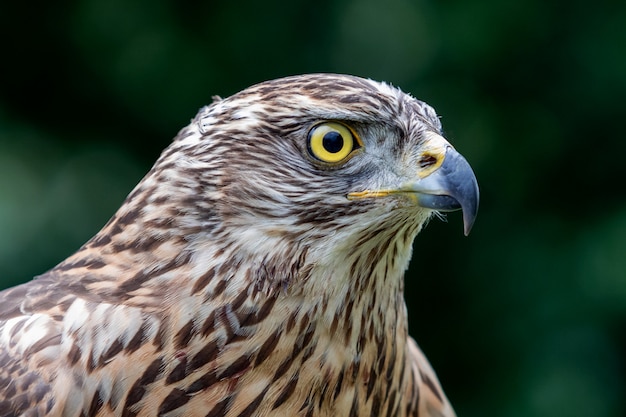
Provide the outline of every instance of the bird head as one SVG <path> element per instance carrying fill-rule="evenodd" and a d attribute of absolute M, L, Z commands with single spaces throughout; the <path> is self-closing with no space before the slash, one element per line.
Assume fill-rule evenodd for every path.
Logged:
<path fill-rule="evenodd" d="M 326 259 L 348 259 L 358 252 L 364 257 L 373 248 L 385 247 L 402 259 L 399 269 L 405 268 L 410 255 L 413 238 L 434 213 L 462 209 L 466 234 L 470 232 L 477 211 L 479 193 L 476 179 L 468 163 L 443 137 L 439 118 L 430 106 L 387 84 L 345 75 L 315 74 L 290 77 L 261 83 L 225 99 L 217 99 L 199 113 L 163 153 L 153 169 L 131 195 L 117 217 L 139 219 L 157 229 L 157 240 L 163 241 L 176 229 L 180 234 L 180 240 L 191 246 L 196 258 L 207 252 L 206 259 L 215 260 L 215 250 L 227 257 L 255 259 L 258 267 L 288 259 L 292 269 L 303 262 L 304 252 L 319 265 Z M 138 226 L 136 231 L 146 240 L 145 227 Z"/>
<path fill-rule="evenodd" d="M 160 160 L 162 176 L 167 176 L 168 168 L 176 170 L 168 180 L 158 179 L 161 183 L 173 185 L 188 201 L 195 198 L 203 207 L 190 206 L 209 226 L 213 214 L 216 221 L 261 230 L 270 235 L 317 230 L 332 231 L 346 227 L 393 218 L 395 212 L 414 218 L 411 222 L 421 224 L 435 212 L 462 209 L 466 234 L 470 232 L 478 207 L 478 185 L 469 164 L 442 136 L 440 120 L 430 106 L 386 84 L 344 75 L 319 74 L 292 77 L 261 83 L 224 100 L 218 99 L 212 105 L 202 109 L 190 127 L 182 133 Z"/>

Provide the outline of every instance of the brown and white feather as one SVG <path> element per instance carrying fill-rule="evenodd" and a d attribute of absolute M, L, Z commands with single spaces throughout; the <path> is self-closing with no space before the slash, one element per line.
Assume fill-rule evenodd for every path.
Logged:
<path fill-rule="evenodd" d="M 346 194 L 399 181 L 415 165 L 424 131 L 440 132 L 439 120 L 431 107 L 388 85 L 354 77 L 322 74 L 294 77 L 263 83 L 204 108 L 180 133 L 103 229 L 67 260 L 31 282 L 0 293 L 0 416 L 170 416 L 454 416 L 453 412 L 428 362 L 408 334 L 403 282 L 414 238 L 433 212 L 417 208 L 402 198 L 348 200 Z M 311 127 L 323 120 L 338 120 L 350 124 L 363 140 L 365 151 L 338 167 L 321 167 L 307 157 L 306 136 Z"/>

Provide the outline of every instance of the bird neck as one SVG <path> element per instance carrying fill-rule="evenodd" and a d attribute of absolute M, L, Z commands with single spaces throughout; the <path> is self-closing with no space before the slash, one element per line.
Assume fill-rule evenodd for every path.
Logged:
<path fill-rule="evenodd" d="M 363 353 L 358 351 L 365 343 L 364 338 L 375 338 L 384 339 L 388 342 L 401 344 L 406 341 L 407 324 L 406 311 L 403 293 L 404 287 L 403 275 L 409 260 L 411 247 L 404 247 L 394 234 L 381 232 L 376 239 L 357 245 L 346 241 L 345 250 L 339 249 L 338 255 L 324 257 L 333 260 L 330 264 L 321 266 L 319 275 L 309 280 L 304 294 L 318 294 L 319 299 L 327 306 L 324 310 L 324 322 L 329 323 L 328 330 L 332 338 L 336 331 L 343 334 L 344 342 L 355 349 L 353 353 L 358 356 Z"/>
<path fill-rule="evenodd" d="M 92 301 L 119 304 L 132 304 L 133 293 L 142 292 L 146 295 L 152 291 L 150 289 L 183 273 L 192 257 L 186 237 L 190 231 L 182 228 L 176 219 L 171 217 L 148 219 L 142 218 L 138 210 L 126 202 L 103 228 L 76 252 L 46 274 L 66 285 L 70 285 L 77 295 Z M 148 300 L 144 297 L 143 303 Z"/>
<path fill-rule="evenodd" d="M 298 385 L 311 388 L 309 392 L 314 398 L 294 399 L 294 408 L 299 410 L 302 404 L 317 404 L 321 413 L 324 409 L 329 415 L 348 414 L 358 400 L 360 415 L 378 415 L 379 402 L 388 409 L 393 409 L 405 393 L 408 333 L 406 309 L 403 296 L 403 273 L 410 254 L 410 247 L 404 247 L 390 235 L 380 234 L 377 244 L 365 244 L 356 253 L 348 240 L 345 245 L 332 245 L 333 236 L 328 244 L 337 251 L 332 257 L 327 254 L 315 258 L 317 262 L 300 283 L 295 283 L 283 294 L 277 294 L 271 322 L 282 335 L 275 349 L 302 362 Z M 261 330 L 266 334 L 271 334 L 270 330 Z"/>
<path fill-rule="evenodd" d="M 412 236 L 407 232 L 378 231 L 375 239 L 328 236 L 324 246 L 311 247 L 305 238 L 299 242 L 267 238 L 255 246 L 271 245 L 273 257 L 261 246 L 255 253 L 254 246 L 217 245 L 215 240 L 200 238 L 200 231 L 182 228 L 176 219 L 162 220 L 177 227 L 151 227 L 121 210 L 96 236 L 52 272 L 68 283 L 76 295 L 88 302 L 108 303 L 123 316 L 140 311 L 142 320 L 157 320 L 158 324 L 145 324 L 146 328 L 159 328 L 147 339 L 168 365 L 163 371 L 164 379 L 181 380 L 181 386 L 194 386 L 204 380 L 198 376 L 217 372 L 237 390 L 254 381 L 267 381 L 288 395 L 277 409 L 292 414 L 306 406 L 315 407 L 331 415 L 337 410 L 348 411 L 357 398 L 364 401 L 359 410 L 374 415 L 377 405 L 392 409 L 401 401 L 406 381 L 407 320 L 403 294 L 403 274 L 410 256 Z M 236 367 L 225 362 L 227 358 L 239 358 Z M 182 358 L 189 358 L 188 366 L 177 366 Z M 166 229 L 180 234 L 162 235 Z M 237 398 L 245 398 L 246 392 L 240 391 Z M 219 356 L 207 356 L 209 352 L 220 352 Z M 383 397 L 387 403 L 376 404 Z M 124 331 L 125 325 L 114 326 Z"/>

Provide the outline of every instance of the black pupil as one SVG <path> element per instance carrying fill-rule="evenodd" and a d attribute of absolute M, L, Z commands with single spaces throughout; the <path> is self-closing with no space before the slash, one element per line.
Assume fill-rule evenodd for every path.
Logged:
<path fill-rule="evenodd" d="M 340 152 L 344 145 L 344 141 L 342 136 L 339 132 L 331 131 L 324 135 L 322 144 L 325 150 L 331 153 L 335 153 Z"/>

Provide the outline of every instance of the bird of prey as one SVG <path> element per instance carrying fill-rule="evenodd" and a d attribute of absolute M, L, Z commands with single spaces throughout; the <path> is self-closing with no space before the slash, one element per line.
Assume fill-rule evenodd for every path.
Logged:
<path fill-rule="evenodd" d="M 265 416 L 451 416 L 455 415 L 430 365 L 408 333 L 403 281 L 415 236 L 434 213 L 462 209 L 466 235 L 473 224 L 478 205 L 478 185 L 468 162 L 442 137 L 440 121 L 432 107 L 387 84 L 346 75 L 316 74 L 296 76 L 260 83 L 225 99 L 215 98 L 176 137 L 106 225 L 77 252 L 35 280 L 0 293 L 0 416 L 122 416 L 126 417 Z"/>

